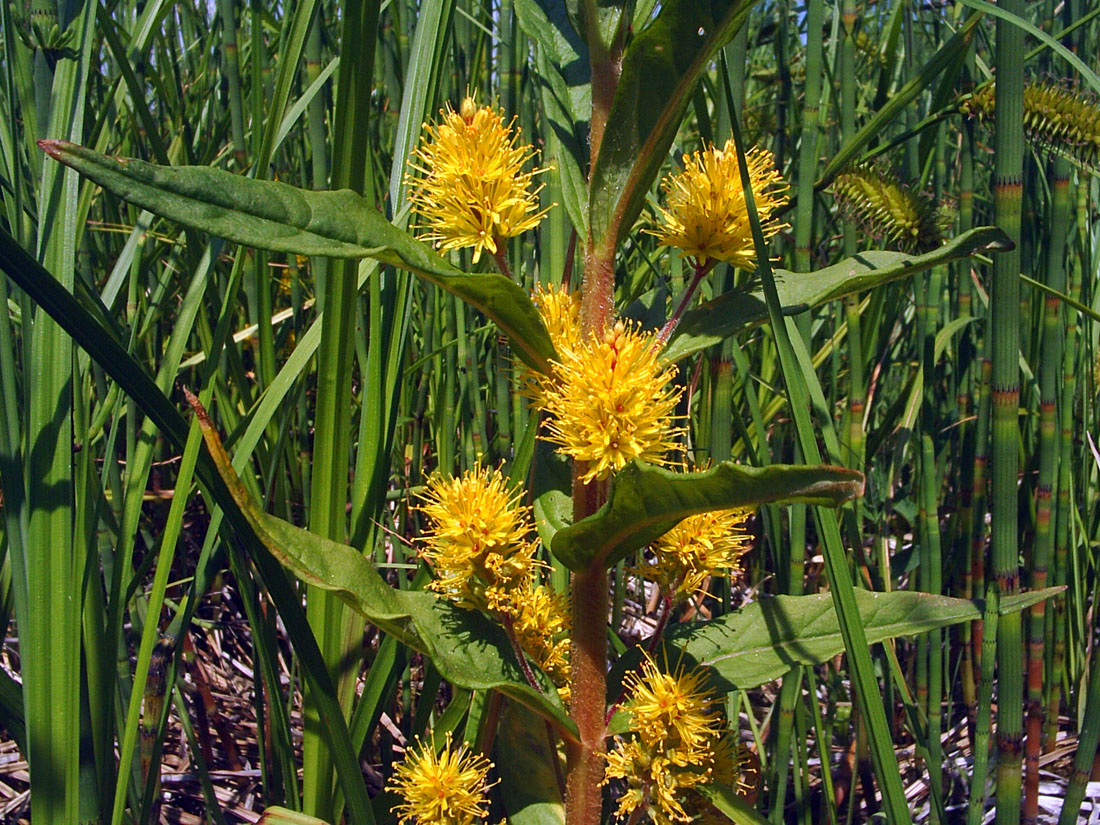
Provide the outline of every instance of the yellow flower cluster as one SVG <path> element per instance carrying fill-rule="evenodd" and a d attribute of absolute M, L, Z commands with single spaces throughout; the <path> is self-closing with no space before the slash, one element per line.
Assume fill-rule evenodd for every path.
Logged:
<path fill-rule="evenodd" d="M 579 292 L 571 292 L 565 287 L 552 287 L 540 283 L 536 285 L 532 298 L 546 327 L 553 345 L 558 352 L 576 350 L 580 340 L 580 316 L 581 296 Z"/>
<path fill-rule="evenodd" d="M 753 803 L 758 789 L 758 762 L 750 750 L 738 741 L 735 733 L 727 730 L 721 736 L 715 746 L 711 782 L 718 783 L 733 790 L 738 796 Z M 729 819 L 714 806 L 707 798 L 696 792 L 691 794 L 685 807 L 689 814 L 698 814 L 700 825 L 727 825 Z"/>
<path fill-rule="evenodd" d="M 711 146 L 700 152 L 683 156 L 684 171 L 665 178 L 662 184 L 669 208 L 658 208 L 664 223 L 656 229 L 647 231 L 656 236 L 661 244 L 678 248 L 700 266 L 711 260 L 723 261 L 748 269 L 755 268 L 755 250 L 738 163 L 735 145 L 731 138 L 721 150 Z M 746 156 L 755 204 L 765 239 L 772 237 L 783 227 L 773 215 L 787 200 L 785 196 L 788 187 L 774 167 L 774 157 L 767 150 L 752 148 Z"/>
<path fill-rule="evenodd" d="M 474 247 L 473 262 L 477 263 L 484 249 L 495 255 L 500 240 L 518 235 L 537 226 L 549 209 L 539 210 L 537 196 L 541 186 L 531 190 L 532 176 L 546 170 L 536 168 L 529 171 L 522 169 L 536 153 L 530 144 L 520 144 L 520 129 L 503 121 L 503 111 L 477 105 L 473 98 L 466 97 L 457 113 L 448 107 L 439 126 L 425 125 L 427 137 L 414 152 L 419 164 L 410 161 L 409 166 L 421 174 L 421 178 L 405 177 L 410 187 L 409 198 L 427 230 L 422 237 L 444 250 Z"/>
<path fill-rule="evenodd" d="M 626 789 L 618 799 L 617 816 L 628 816 L 640 808 L 658 825 L 669 825 L 691 819 L 683 806 L 687 793 L 710 780 L 720 733 L 721 717 L 705 689 L 705 676 L 701 671 L 662 673 L 648 656 L 640 672 L 629 674 L 625 682 L 631 696 L 623 707 L 630 716 L 631 737 L 621 741 L 608 755 L 604 783 L 614 779 L 626 780 Z"/>
<path fill-rule="evenodd" d="M 463 745 L 454 750 L 449 732 L 444 747 L 438 755 L 432 743 L 423 743 L 418 738 L 416 747 L 406 751 L 404 761 L 397 766 L 387 788 L 400 796 L 403 801 L 395 806 L 392 812 L 397 814 L 400 825 L 414 821 L 419 825 L 472 825 L 485 820 L 488 815 L 487 789 L 493 785 L 485 780 L 493 764 L 482 756 L 469 752 Z"/>
<path fill-rule="evenodd" d="M 508 489 L 506 480 L 497 469 L 479 468 L 455 478 L 431 477 L 421 510 L 430 520 L 431 528 L 423 539 L 425 545 L 424 556 L 433 567 L 437 577 L 428 586 L 462 606 L 497 613 L 513 613 L 513 595 L 528 586 L 539 564 L 535 558 L 535 546 L 528 538 L 527 509 L 519 503 L 519 494 Z"/>
<path fill-rule="evenodd" d="M 685 601 L 702 588 L 709 576 L 728 574 L 737 568 L 740 558 L 749 546 L 751 538 L 744 525 L 752 511 L 744 509 L 714 511 L 688 516 L 653 543 L 655 562 L 636 571 L 656 582 L 662 591 L 674 603 Z"/>
<path fill-rule="evenodd" d="M 576 351 L 580 340 L 580 313 L 581 297 L 579 292 L 570 292 L 565 286 L 555 287 L 538 283 L 532 295 L 532 299 L 557 353 Z M 556 377 L 532 370 L 525 365 L 520 365 L 520 389 L 540 409 L 546 409 L 546 391 L 557 383 Z"/>
<path fill-rule="evenodd" d="M 537 558 L 537 541 L 531 541 L 530 510 L 519 503 L 520 493 L 509 490 L 506 480 L 498 469 L 478 468 L 454 478 L 430 477 L 422 510 L 430 522 L 422 541 L 426 547 L 422 553 L 436 574 L 429 588 L 463 607 L 487 611 L 498 618 L 508 617 L 520 647 L 568 698 L 569 664 L 568 632 L 570 613 L 567 600 L 537 582 L 543 564 Z"/>
<path fill-rule="evenodd" d="M 564 335 L 558 350 L 559 361 L 552 362 L 552 374 L 540 381 L 537 400 L 550 415 L 547 421 L 548 440 L 558 445 L 561 452 L 586 465 L 583 482 L 606 479 L 633 459 L 661 463 L 668 451 L 674 447 L 674 410 L 682 390 L 669 384 L 676 374 L 676 366 L 661 362 L 652 337 L 626 322 L 618 321 L 601 338 L 584 340 L 578 335 L 571 347 Z"/>
<path fill-rule="evenodd" d="M 565 704 L 569 704 L 570 658 L 570 643 L 569 634 L 571 619 L 569 600 L 542 584 L 533 587 L 529 587 L 515 598 L 515 611 L 512 615 L 513 629 L 519 644 L 525 653 L 553 682 Z"/>

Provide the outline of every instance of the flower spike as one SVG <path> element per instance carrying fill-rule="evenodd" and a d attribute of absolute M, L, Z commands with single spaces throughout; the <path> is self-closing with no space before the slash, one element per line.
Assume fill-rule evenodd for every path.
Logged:
<path fill-rule="evenodd" d="M 404 800 L 392 809 L 398 816 L 399 825 L 414 822 L 418 825 L 470 825 L 487 820 L 487 790 L 493 783 L 486 783 L 486 777 L 493 764 L 484 757 L 468 752 L 464 744 L 455 750 L 448 732 L 443 750 L 437 755 L 432 743 L 425 743 L 417 739 L 416 746 L 406 751 L 404 761 L 396 767 L 387 789 L 396 793 Z"/>
<path fill-rule="evenodd" d="M 457 113 L 448 106 L 439 125 L 425 124 L 425 136 L 408 166 L 423 177 L 406 176 L 413 208 L 422 220 L 423 238 L 443 250 L 473 247 L 473 262 L 477 263 L 484 249 L 496 255 L 499 241 L 519 234 L 538 225 L 550 208 L 539 210 L 537 195 L 542 186 L 531 189 L 533 176 L 547 170 L 543 168 L 522 171 L 535 152 L 532 145 L 520 143 L 521 133 L 514 120 L 506 125 L 503 120 L 503 111 L 477 105 L 473 97 L 465 97 Z"/>
<path fill-rule="evenodd" d="M 668 202 L 668 209 L 658 207 L 662 220 L 659 228 L 646 230 L 657 237 L 660 244 L 681 249 L 686 256 L 694 258 L 699 268 L 709 261 L 724 261 L 746 269 L 755 269 L 756 256 L 734 142 L 729 139 L 722 150 L 711 146 L 703 151 L 683 156 L 684 169 L 680 174 L 665 177 L 663 186 Z M 770 152 L 755 147 L 746 154 L 755 202 L 765 239 L 772 237 L 783 227 L 772 215 L 786 203 L 787 186 L 774 167 L 774 158 Z"/>

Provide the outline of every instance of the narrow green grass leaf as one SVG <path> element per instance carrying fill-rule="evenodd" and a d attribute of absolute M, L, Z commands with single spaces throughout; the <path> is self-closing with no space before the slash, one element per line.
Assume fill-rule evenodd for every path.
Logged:
<path fill-rule="evenodd" d="M 917 256 L 887 251 L 867 251 L 811 273 L 798 273 L 775 269 L 776 284 L 784 315 L 794 315 L 836 299 L 914 275 L 940 265 L 985 251 L 999 251 L 1011 248 L 1011 240 L 998 227 L 979 227 L 962 234 L 934 251 Z M 727 337 L 768 322 L 768 311 L 762 285 L 756 282 L 751 292 L 728 292 L 688 312 L 664 353 L 667 360 L 676 361 L 715 344 Z"/>
<path fill-rule="evenodd" d="M 274 806 L 266 808 L 258 821 L 258 825 L 328 825 L 324 820 L 279 806 Z"/>
<path fill-rule="evenodd" d="M 1041 42 L 1076 69 L 1082 77 L 1096 92 L 1100 93 L 1100 78 L 1084 61 L 1056 39 L 1038 28 L 1026 20 L 1011 12 L 984 0 L 959 0 L 962 4 L 1007 22 L 1018 27 Z"/>
<path fill-rule="evenodd" d="M 5 231 L 0 227 L 0 268 L 70 335 L 150 418 L 177 451 L 185 450 L 189 427 L 184 418 L 138 362 L 118 342 L 113 334 Z M 243 539 L 277 609 L 284 620 L 291 642 L 303 663 L 302 671 L 323 701 L 323 712 L 334 720 L 340 713 L 328 674 L 299 602 L 300 595 L 294 592 L 281 567 L 265 550 L 248 518 L 241 512 L 207 451 L 198 456 L 196 474 L 207 488 L 206 496 L 221 508 L 237 536 Z M 346 727 L 341 719 L 325 728 L 332 739 L 340 781 L 348 802 L 349 815 L 365 810 L 369 804 L 361 775 L 355 768 L 354 759 L 345 757 L 352 753 Z M 223 528 L 223 541 L 230 541 L 231 532 L 228 525 Z"/>
<path fill-rule="evenodd" d="M 704 796 L 723 814 L 737 825 L 767 825 L 767 821 L 745 800 L 736 794 L 728 787 L 717 782 L 712 782 L 700 786 L 696 789 Z"/>
<path fill-rule="evenodd" d="M 844 468 L 825 466 L 814 467 L 777 465 L 761 468 L 723 462 L 704 472 L 692 473 L 674 472 L 635 461 L 620 470 L 613 480 L 608 500 L 600 510 L 587 518 L 557 532 L 552 541 L 553 554 L 572 570 L 583 570 L 592 565 L 609 566 L 664 534 L 683 518 L 696 513 L 776 502 L 798 502 L 836 507 L 863 493 L 863 477 L 861 473 Z"/>
<path fill-rule="evenodd" d="M 1045 284 L 1021 273 L 1019 277 L 1026 284 L 1048 295 L 1057 299 L 1090 320 L 1095 321 L 1100 321 L 1100 313 L 1068 295 Z"/>
<path fill-rule="evenodd" d="M 366 199 L 348 190 L 321 192 L 300 189 L 280 182 L 253 180 L 210 167 L 163 167 L 132 159 L 114 159 L 65 141 L 43 141 L 39 144 L 50 156 L 71 167 L 119 197 L 166 218 L 251 247 L 287 253 L 350 259 L 369 257 L 414 273 L 456 295 L 491 318 L 509 339 L 517 355 L 534 368 L 545 371 L 555 352 L 535 307 L 522 287 L 497 273 L 467 274 L 456 268 L 429 247 L 388 222 Z"/>
<path fill-rule="evenodd" d="M 954 63 L 969 47 L 982 15 L 979 11 L 970 16 L 950 38 L 923 64 L 919 73 L 890 96 L 888 100 L 832 158 L 815 185 L 815 191 L 827 186 L 839 172 L 848 167 L 856 158 L 861 149 L 869 142 L 880 137 L 887 126 L 919 95 L 925 90 L 946 67 Z"/>

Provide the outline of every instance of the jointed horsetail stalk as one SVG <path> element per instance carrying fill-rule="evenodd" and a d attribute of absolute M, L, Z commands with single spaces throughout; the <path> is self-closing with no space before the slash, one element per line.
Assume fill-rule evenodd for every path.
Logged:
<path fill-rule="evenodd" d="M 981 369 L 972 325 L 962 332 L 959 344 L 959 359 L 963 373 L 957 384 L 957 409 L 960 433 L 960 528 L 955 537 L 963 560 L 961 597 L 972 598 L 975 591 L 973 576 L 973 537 L 975 529 L 975 483 L 976 425 L 968 420 L 971 410 L 977 408 L 975 401 L 976 379 Z M 958 224 L 960 232 L 973 228 L 974 182 L 974 144 L 973 125 L 966 120 L 962 126 L 960 153 L 960 180 L 958 194 Z M 976 715 L 978 674 L 974 655 L 973 634 L 974 623 L 965 623 L 959 627 L 962 691 L 972 732 Z M 969 261 L 955 264 L 956 278 L 956 317 L 972 315 L 973 289 Z M 964 71 L 964 83 L 973 76 L 974 62 L 973 50 L 969 48 Z"/>
<path fill-rule="evenodd" d="M 995 120 L 993 190 L 996 223 L 1016 242 L 1018 248 L 995 258 L 990 295 L 993 375 L 991 492 L 993 588 L 1004 597 L 1019 590 L 1017 481 L 1019 465 L 1018 456 L 1019 356 L 1020 252 L 1023 158 L 1023 63 L 1017 58 L 1024 50 L 1023 30 L 1013 24 L 998 19 L 996 27 L 996 61 L 998 68 Z M 1020 820 L 1023 681 L 1021 620 L 1019 614 L 1003 615 L 998 620 L 997 670 L 998 678 L 996 825 L 1016 825 Z M 999 6 L 1011 15 L 1024 16 L 1024 0 L 1006 0 Z"/>
<path fill-rule="evenodd" d="M 1078 350 L 1080 336 L 1076 317 L 1067 317 L 1066 322 L 1062 365 L 1063 385 L 1058 410 L 1059 417 L 1060 447 L 1054 555 L 1053 585 L 1063 585 L 1068 582 L 1069 548 L 1071 537 L 1070 523 L 1074 516 L 1072 497 L 1072 461 L 1074 453 L 1074 406 L 1077 388 Z M 1052 602 L 1052 641 L 1050 687 L 1046 717 L 1046 729 L 1049 746 L 1053 746 L 1057 734 L 1067 637 L 1066 593 L 1059 593 Z M 1087 222 L 1087 186 L 1077 186 L 1076 222 L 1077 248 L 1070 265 L 1069 296 L 1076 301 L 1081 297 Z"/>
<path fill-rule="evenodd" d="M 1044 299 L 1042 348 L 1039 375 L 1040 399 L 1039 448 L 1039 472 L 1035 492 L 1035 532 L 1031 563 L 1031 589 L 1041 589 L 1047 585 L 1048 571 L 1053 548 L 1052 497 L 1058 475 L 1059 436 L 1056 404 L 1062 352 L 1063 331 L 1060 300 L 1048 295 Z M 1027 715 L 1026 764 L 1024 818 L 1028 823 L 1038 820 L 1039 763 L 1042 737 L 1045 627 L 1046 605 L 1045 600 L 1030 608 L 1028 627 Z M 1070 165 L 1060 157 L 1053 162 L 1052 197 L 1046 268 L 1046 284 L 1060 293 L 1065 291 L 1066 275 L 1064 263 L 1065 241 L 1069 228 L 1069 185 Z"/>

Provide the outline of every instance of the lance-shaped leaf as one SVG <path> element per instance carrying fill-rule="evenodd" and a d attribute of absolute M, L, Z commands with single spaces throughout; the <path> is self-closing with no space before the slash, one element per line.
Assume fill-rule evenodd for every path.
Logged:
<path fill-rule="evenodd" d="M 844 645 L 830 593 L 801 596 L 767 597 L 707 623 L 677 625 L 667 633 L 658 660 L 709 668 L 713 687 L 720 692 L 752 688 L 781 677 L 796 664 L 809 665 L 821 664 L 844 652 Z M 878 592 L 855 589 L 856 602 L 869 644 L 901 636 L 915 635 L 954 624 L 981 619 L 984 608 L 983 600 L 966 600 L 910 591 Z M 1001 614 L 1016 612 L 1059 593 L 1063 588 L 1056 587 L 1004 597 L 999 605 Z M 617 666 L 610 682 L 618 685 L 624 673 L 640 664 L 641 653 L 633 648 Z"/>
<path fill-rule="evenodd" d="M 575 739 L 576 730 L 551 682 L 539 672 L 543 690 L 536 690 L 527 683 L 504 630 L 479 612 L 461 609 L 425 591 L 399 591 L 389 587 L 365 556 L 351 547 L 314 534 L 262 511 L 239 479 L 211 421 L 194 396 L 189 396 L 211 456 L 242 513 L 271 555 L 306 583 L 333 593 L 376 626 L 429 657 L 445 679 L 460 687 L 481 690 L 496 689 L 553 723 L 564 736 Z"/>
<path fill-rule="evenodd" d="M 545 723 L 515 705 L 509 705 L 502 715 L 494 745 L 494 761 L 501 781 L 500 790 L 509 825 L 565 825 L 564 806 L 553 761 L 565 762 L 557 751 L 556 744 L 550 742 Z M 564 763 L 560 768 L 564 774 Z"/>
<path fill-rule="evenodd" d="M 862 473 L 840 467 L 775 465 L 759 468 L 723 462 L 704 472 L 688 473 L 676 472 L 634 461 L 627 465 L 614 476 L 607 502 L 594 514 L 554 534 L 551 550 L 556 557 L 573 570 L 582 570 L 593 564 L 609 566 L 664 534 L 683 518 L 698 513 L 782 501 L 837 506 L 863 493 Z"/>
<path fill-rule="evenodd" d="M 589 216 L 592 240 L 612 250 L 633 224 L 674 139 L 697 82 L 717 49 L 731 40 L 745 20 L 755 0 L 666 0 L 653 22 L 631 41 L 624 54 L 620 79 L 615 92 L 599 152 L 591 173 Z"/>
<path fill-rule="evenodd" d="M 462 272 L 425 244 L 389 223 L 371 203 L 350 190 L 313 192 L 276 181 L 255 180 L 210 167 L 166 167 L 138 160 L 111 158 L 67 141 L 43 140 L 38 145 L 52 157 L 73 168 L 117 196 L 165 218 L 247 246 L 292 254 L 341 258 L 372 258 L 411 272 L 443 288 L 481 311 L 498 325 L 522 360 L 544 372 L 554 354 L 553 344 L 526 290 L 498 273 L 470 274 Z"/>
<path fill-rule="evenodd" d="M 530 490 L 533 500 L 533 515 L 540 538 L 545 546 L 551 546 L 553 536 L 560 530 L 572 523 L 573 514 L 571 461 L 559 453 L 545 440 L 539 439 L 536 445 L 534 467 Z"/>
<path fill-rule="evenodd" d="M 811 273 L 796 273 L 784 270 L 774 270 L 778 293 L 785 314 L 794 315 L 829 301 L 911 276 L 937 266 L 982 252 L 1012 249 L 1012 242 L 1002 230 L 996 227 L 979 227 L 968 231 L 935 250 L 918 256 L 888 251 L 867 251 Z M 726 293 L 686 313 L 664 354 L 665 359 L 676 361 L 715 344 L 729 336 L 766 323 L 768 314 L 762 288 L 757 282 L 752 291 Z"/>

